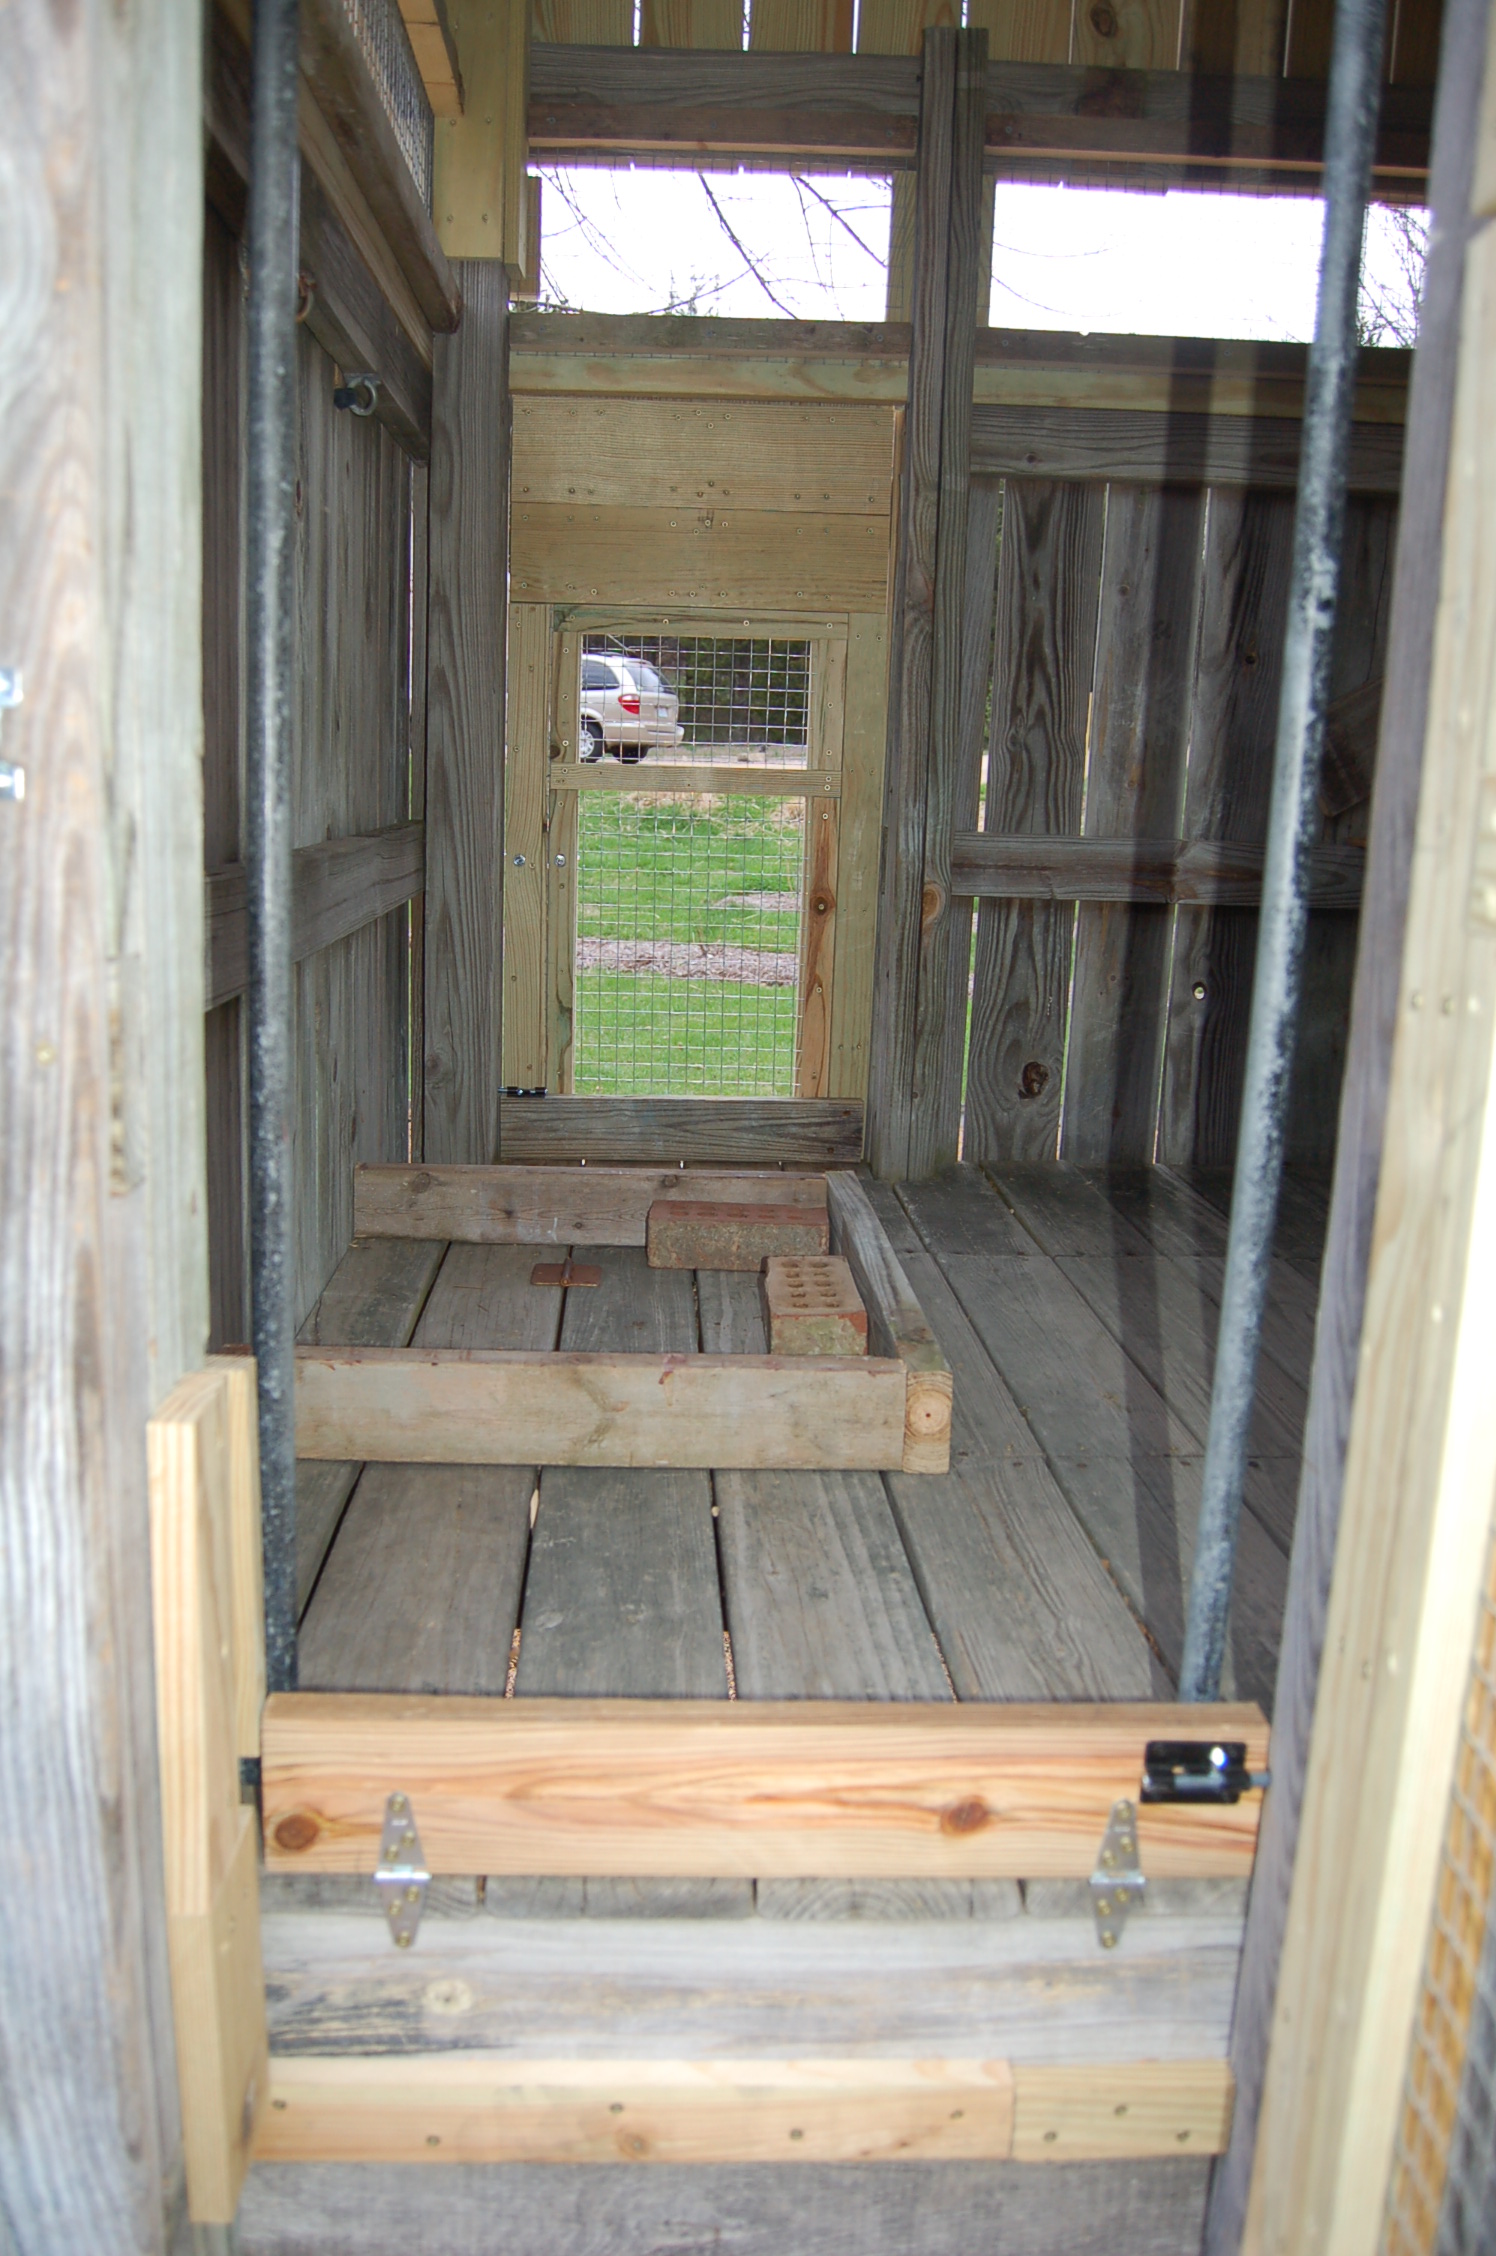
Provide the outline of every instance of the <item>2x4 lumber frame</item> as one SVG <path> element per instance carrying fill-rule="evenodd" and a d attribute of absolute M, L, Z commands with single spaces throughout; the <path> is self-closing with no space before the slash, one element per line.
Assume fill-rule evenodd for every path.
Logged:
<path fill-rule="evenodd" d="M 958 831 L 953 843 L 951 878 L 953 892 L 974 898 L 1109 901 L 1138 904 L 1183 902 L 1220 907 L 1258 907 L 1261 896 L 1264 849 L 1230 843 L 1178 840 L 1058 838 Z M 1361 898 L 1366 855 L 1359 847 L 1318 847 L 1310 855 L 1309 900 L 1314 907 L 1355 909 Z"/>
<path fill-rule="evenodd" d="M 981 2058 L 815 2057 L 600 2060 L 451 2052 L 425 2056 L 285 2056 L 271 2059 L 271 2106 L 262 2119 L 255 2159 L 265 2162 L 706 2163 L 1024 2160 L 1036 2163 L 1214 2154 L 1224 2147 L 1234 2097 L 1229 2067 L 1219 2059 L 1040 2066 Z"/>
<path fill-rule="evenodd" d="M 1071 407 L 1053 409 L 983 404 L 972 409 L 970 461 L 973 474 L 1069 480 L 1102 480 L 1141 485 L 1223 485 L 1287 491 L 1296 490 L 1301 432 L 1299 420 L 1262 415 L 1250 416 Z M 1347 472 L 1349 491 L 1396 497 L 1402 488 L 1402 430 L 1395 424 L 1353 424 Z"/>
<path fill-rule="evenodd" d="M 292 955 L 297 963 L 399 908 L 422 891 L 424 883 L 424 824 L 410 821 L 379 832 L 318 843 L 295 851 L 292 867 Z M 210 1010 L 245 990 L 248 974 L 247 873 L 237 862 L 209 874 L 206 880 L 206 1007 Z"/>
<path fill-rule="evenodd" d="M 443 119 L 461 116 L 464 106 L 464 91 L 460 62 L 448 15 L 446 0 L 400 0 L 400 10 L 434 118 Z"/>
<path fill-rule="evenodd" d="M 1322 1277 L 1319 1326 L 1310 1390 L 1276 1697 L 1275 1787 L 1265 1821 L 1243 1952 L 1231 2051 L 1241 2094 L 1228 2153 L 1213 2182 L 1207 2225 L 1209 2256 L 1235 2256 L 1246 2207 L 1311 1741 L 1367 1292 L 1394 1044 L 1400 1020 L 1402 956 L 1424 759 L 1435 628 L 1444 573 L 1443 543 L 1467 249 L 1479 222 L 1473 195 L 1485 54 L 1487 0 L 1450 0 L 1436 110 L 1431 196 L 1434 226 L 1421 307 L 1420 344 L 1409 403 L 1406 492 L 1401 511 L 1366 882 Z"/>
<path fill-rule="evenodd" d="M 668 1197 L 719 1202 L 730 1198 L 815 1208 L 827 1204 L 827 1179 L 820 1174 L 740 1169 L 725 1174 L 702 1169 L 522 1165 L 409 1167 L 362 1165 L 354 1176 L 354 1236 L 387 1236 L 490 1244 L 645 1246 L 649 1206 Z"/>
<path fill-rule="evenodd" d="M 300 258 L 306 296 L 306 325 L 332 360 L 343 370 L 373 373 L 381 379 L 374 412 L 414 459 L 423 463 L 429 456 L 431 415 L 431 332 L 414 301 L 405 304 L 403 321 L 387 291 L 383 260 L 369 260 L 304 150 L 300 210 Z M 244 236 L 249 165 L 250 61 L 247 48 L 226 15 L 216 7 L 208 12 L 205 25 L 208 48 L 204 95 L 208 143 L 208 195 L 236 235 Z M 374 227 L 371 217 L 363 239 L 367 247 Z"/>
<path fill-rule="evenodd" d="M 915 162 L 922 64 L 919 58 L 869 55 L 736 53 L 650 48 L 594 48 L 536 43 L 531 47 L 528 137 L 532 157 L 553 159 L 675 153 L 684 161 L 711 155 L 829 161 L 887 168 Z M 1315 193 L 1323 155 L 1325 88 L 1320 81 L 1097 69 L 1079 65 L 987 63 L 981 132 L 988 165 L 1027 173 L 1037 162 L 1062 168 L 1141 164 L 1229 186 L 1243 172 L 1257 185 Z M 1427 87 L 1385 88 L 1376 159 L 1376 192 L 1416 201 L 1427 173 L 1430 105 Z"/>
<path fill-rule="evenodd" d="M 352 1349 L 337 1352 L 309 1347 L 296 1350 L 297 1456 L 337 1461 L 661 1467 L 895 1470 L 905 1467 L 908 1376 L 902 1360 L 519 1351 Z"/>
<path fill-rule="evenodd" d="M 869 1350 L 900 1359 L 907 1371 L 903 1471 L 943 1473 L 949 1466 L 954 1375 L 859 1179 L 848 1172 L 835 1172 L 825 1178 L 832 1250 L 846 1260 L 867 1312 Z"/>
<path fill-rule="evenodd" d="M 621 1099 L 548 1095 L 542 1099 L 504 1097 L 500 1104 L 500 1150 L 505 1161 L 632 1161 L 645 1164 L 775 1164 L 818 1166 L 856 1164 L 863 1152 L 864 1108 L 860 1101 L 833 1099 Z"/>
<path fill-rule="evenodd" d="M 433 210 L 441 243 L 451 259 L 499 261 L 512 284 L 518 284 L 533 263 L 534 250 L 526 240 L 530 211 L 526 169 L 526 116 L 529 76 L 531 0 L 448 0 L 451 26 L 463 68 L 464 98 L 462 114 L 439 119 L 434 138 Z"/>
<path fill-rule="evenodd" d="M 388 1794 L 408 1795 L 432 1874 L 644 1876 L 1089 1878 L 1114 1802 L 1138 1797 L 1147 1742 L 1209 1735 L 1245 1742 L 1253 1769 L 1266 1767 L 1268 1727 L 1255 1705 L 739 1702 L 274 1694 L 264 1708 L 261 1755 L 266 1862 L 270 1871 L 373 1873 Z M 1234 1805 L 1144 1804 L 1138 1811 L 1143 1871 L 1176 1878 L 1250 1875 L 1261 1800 L 1253 1793 Z"/>
<path fill-rule="evenodd" d="M 499 262 L 465 261 L 460 271 L 466 311 L 460 331 L 437 341 L 427 557 L 424 984 L 424 1155 L 434 1161 L 490 1162 L 499 1156 L 502 1004 L 503 780 L 499 744 L 505 705 L 510 419 L 507 389 L 507 282 Z"/>

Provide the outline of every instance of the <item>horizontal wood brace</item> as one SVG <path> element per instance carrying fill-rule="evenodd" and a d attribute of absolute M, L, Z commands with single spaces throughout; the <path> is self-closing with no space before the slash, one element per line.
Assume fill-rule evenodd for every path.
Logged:
<path fill-rule="evenodd" d="M 309 1693 L 272 1695 L 263 1711 L 261 1745 L 266 1865 L 273 1871 L 372 1873 L 389 1793 L 409 1795 L 428 1866 L 434 1874 L 640 1876 L 1089 1878 L 1114 1801 L 1138 1796 L 1148 1741 L 1209 1735 L 1245 1741 L 1253 1769 L 1267 1765 L 1268 1725 L 1255 1705 L 890 1703 L 471 1698 Z M 1155 1877 L 1246 1877 L 1252 1868 L 1261 1799 L 1252 1793 L 1235 1805 L 1144 1805 L 1138 1813 L 1142 1869 Z"/>
<path fill-rule="evenodd" d="M 296 1359 L 296 1443 L 299 1458 L 341 1461 L 661 1467 L 904 1470 L 910 1376 L 902 1359 L 539 1351 L 301 1348 Z M 948 1449 L 949 1400 L 942 1435 L 932 1427 L 930 1440 Z"/>
<path fill-rule="evenodd" d="M 505 1161 L 631 1161 L 648 1164 L 848 1165 L 862 1157 L 863 1103 L 833 1099 L 689 1098 L 643 1099 L 547 1095 L 542 1099 L 504 1097 L 500 1106 L 500 1150 Z"/>
<path fill-rule="evenodd" d="M 532 48 L 528 136 L 532 156 L 632 151 L 797 157 L 909 165 L 916 143 L 921 65 L 918 57 L 575 47 L 538 43 Z M 1312 188 L 1323 163 L 1327 87 L 1322 81 L 1243 77 L 1207 78 L 1177 71 L 1111 71 L 1071 65 L 995 62 L 988 65 L 984 140 L 987 164 L 1090 160 L 1283 175 L 1282 187 Z M 1396 85 L 1385 90 L 1374 165 L 1382 192 L 1413 191 L 1427 170 L 1431 115 L 1430 89 Z"/>
<path fill-rule="evenodd" d="M 505 2053 L 451 2052 L 420 2055 L 275 2056 L 254 2156 L 264 2162 L 365 2161 L 586 2163 L 961 2160 L 1069 2161 L 1221 2152 L 1229 2129 L 1233 2088 L 1229 2065 L 1221 2059 L 1032 2067 L 995 2059 L 887 2057 L 548 2059 Z"/>
<path fill-rule="evenodd" d="M 827 1202 L 826 1178 L 818 1173 L 739 1169 L 727 1174 L 715 1170 L 608 1166 L 433 1165 L 416 1167 L 364 1164 L 354 1175 L 354 1235 L 542 1246 L 645 1246 L 649 1207 L 665 1199 L 823 1207 Z"/>
<path fill-rule="evenodd" d="M 511 386 L 516 395 L 552 394 L 897 404 L 906 397 L 910 333 L 908 324 L 805 322 L 547 312 L 514 314 L 511 323 Z M 1131 409 L 1143 413 L 1298 417 L 1302 411 L 1308 348 L 1263 341 L 1091 336 L 985 328 L 977 331 L 973 396 L 979 406 Z M 1359 424 L 1403 422 L 1412 355 L 1395 348 L 1364 348 L 1359 356 L 1354 415 Z M 578 609 L 576 619 L 589 624 L 617 607 Z"/>
<path fill-rule="evenodd" d="M 552 762 L 547 772 L 547 783 L 553 791 L 604 791 L 642 793 L 751 795 L 777 797 L 841 797 L 842 781 L 840 773 L 774 766 L 758 767 L 657 762 L 652 760 L 635 764 Z"/>
<path fill-rule="evenodd" d="M 292 856 L 292 954 L 298 962 L 384 916 L 421 892 L 424 885 L 424 823 L 411 821 L 382 831 L 323 842 L 298 849 Z M 247 869 L 231 863 L 206 878 L 206 1007 L 211 1009 L 243 991 L 248 979 Z"/>
<path fill-rule="evenodd" d="M 1264 849 L 1223 842 L 992 835 L 980 832 L 958 832 L 952 841 L 951 890 L 956 897 L 1098 901 L 1252 907 L 1260 905 Z M 1360 899 L 1366 854 L 1360 847 L 1315 847 L 1309 856 L 1309 901 L 1314 907 L 1355 909 Z"/>
<path fill-rule="evenodd" d="M 1049 479 L 1102 480 L 1145 485 L 1234 485 L 1291 492 L 1297 485 L 1301 423 L 1293 417 L 1076 407 L 1045 409 L 983 403 L 973 407 L 970 462 L 973 473 Z M 1396 496 L 1401 486 L 1403 432 L 1399 424 L 1352 424 L 1347 471 L 1350 491 Z"/>

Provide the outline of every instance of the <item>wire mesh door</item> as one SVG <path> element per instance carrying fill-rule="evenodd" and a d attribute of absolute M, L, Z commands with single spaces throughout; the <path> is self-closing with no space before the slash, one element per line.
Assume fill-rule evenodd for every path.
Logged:
<path fill-rule="evenodd" d="M 776 1097 L 824 1095 L 830 1057 L 845 640 L 822 629 L 747 626 L 734 634 L 609 622 L 558 636 L 556 719 L 549 773 L 550 1087 L 564 1094 L 633 1097 Z"/>

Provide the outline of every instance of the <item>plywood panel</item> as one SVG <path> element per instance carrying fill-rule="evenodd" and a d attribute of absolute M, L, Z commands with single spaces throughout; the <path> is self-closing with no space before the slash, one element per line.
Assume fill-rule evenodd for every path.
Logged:
<path fill-rule="evenodd" d="M 643 0 L 640 46 L 655 46 L 738 50 L 742 44 L 742 9 L 739 0 Z"/>
<path fill-rule="evenodd" d="M 851 52 L 853 23 L 852 0 L 750 0 L 750 48 L 780 52 Z"/>
<path fill-rule="evenodd" d="M 893 415 L 888 407 L 531 396 L 515 402 L 513 489 L 516 505 L 588 503 L 597 507 L 759 510 L 811 515 L 887 515 L 891 500 Z"/>
<path fill-rule="evenodd" d="M 704 506 L 629 508 L 577 504 L 516 504 L 513 513 L 512 587 L 517 601 L 722 605 L 767 610 L 801 604 L 865 611 L 881 608 L 886 592 L 888 516 L 831 516 Z"/>

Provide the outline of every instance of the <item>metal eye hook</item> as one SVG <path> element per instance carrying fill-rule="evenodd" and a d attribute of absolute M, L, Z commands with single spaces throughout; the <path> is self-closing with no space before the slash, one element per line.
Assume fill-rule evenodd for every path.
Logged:
<path fill-rule="evenodd" d="M 369 417 L 375 412 L 380 390 L 379 378 L 371 373 L 351 374 L 343 385 L 336 388 L 333 395 L 333 403 L 336 409 L 350 412 L 359 417 Z"/>

